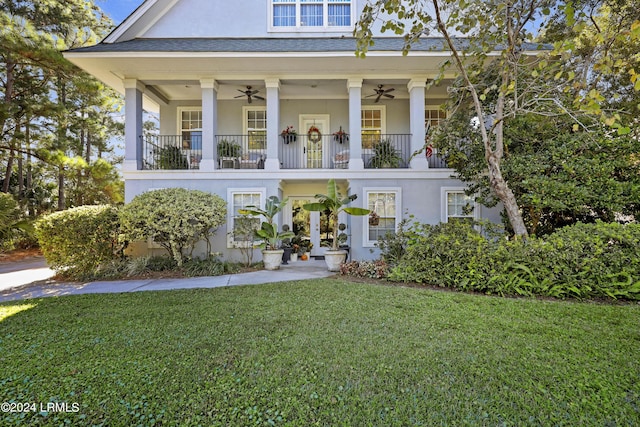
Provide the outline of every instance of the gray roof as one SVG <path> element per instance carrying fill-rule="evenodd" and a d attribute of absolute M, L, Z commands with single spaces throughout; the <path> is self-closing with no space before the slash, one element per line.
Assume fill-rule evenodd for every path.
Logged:
<path fill-rule="evenodd" d="M 296 52 L 354 52 L 356 48 L 356 39 L 351 37 L 343 37 L 335 38 L 323 37 L 321 38 L 160 38 L 138 39 L 114 43 L 100 43 L 96 45 L 70 50 L 74 52 L 266 52 L 273 53 Z M 393 38 L 374 38 L 374 45 L 369 48 L 370 51 L 401 51 L 405 40 L 399 36 Z M 412 44 L 411 51 L 446 51 L 444 38 L 421 38 Z M 533 43 L 527 43 L 522 47 L 526 50 L 538 50 L 546 46 Z M 463 46 L 467 44 L 467 40 L 462 39 L 457 41 Z"/>

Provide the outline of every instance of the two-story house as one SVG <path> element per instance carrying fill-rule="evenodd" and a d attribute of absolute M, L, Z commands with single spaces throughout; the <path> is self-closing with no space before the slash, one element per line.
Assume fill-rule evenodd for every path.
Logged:
<path fill-rule="evenodd" d="M 290 200 L 279 221 L 314 242 L 314 255 L 321 255 L 330 232 L 324 214 L 304 211 L 301 206 L 326 190 L 326 181 L 333 177 L 345 193 L 358 195 L 353 205 L 374 210 L 380 218 L 376 225 L 366 217 L 343 217 L 353 259 L 369 259 L 378 236 L 395 229 L 406 212 L 422 222 L 433 223 L 466 216 L 500 221 L 499 210 L 478 206 L 464 194 L 464 184 L 452 177 L 453 171 L 432 151 L 425 152 L 425 131 L 447 115 L 440 107 L 447 98 L 447 83 L 427 89 L 427 82 L 437 74 L 440 63 L 449 56 L 440 39 L 422 39 L 407 56 L 402 56 L 402 37 L 378 37 L 365 58 L 355 57 L 356 41 L 351 35 L 365 0 L 147 0 L 98 45 L 64 52 L 67 59 L 125 95 L 125 161 L 123 167 L 126 201 L 148 190 L 171 187 L 198 189 L 217 194 L 229 202 L 226 229 L 218 230 L 214 250 L 236 259 L 231 231 L 239 210 L 248 205 L 263 205 L 266 198 L 273 195 Z M 143 110 L 159 113 L 159 135 L 143 135 Z"/>

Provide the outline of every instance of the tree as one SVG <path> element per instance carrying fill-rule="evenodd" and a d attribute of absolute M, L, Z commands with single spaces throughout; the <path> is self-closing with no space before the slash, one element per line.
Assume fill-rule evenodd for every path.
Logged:
<path fill-rule="evenodd" d="M 391 30 L 405 37 L 404 54 L 409 51 L 413 42 L 422 36 L 437 32 L 444 38 L 445 44 L 451 53 L 451 59 L 444 63 L 437 81 L 441 80 L 452 64 L 459 78 L 457 106 L 471 105 L 476 126 L 474 134 L 468 137 L 461 135 L 460 144 L 481 144 L 485 164 L 486 178 L 493 193 L 502 203 L 515 236 L 526 237 L 528 233 L 517 198 L 503 172 L 503 162 L 505 154 L 505 120 L 525 114 L 534 113 L 552 117 L 567 114 L 577 120 L 573 128 L 585 127 L 572 112 L 578 109 L 596 114 L 602 112 L 597 108 L 603 97 L 596 89 L 587 93 L 576 91 L 573 103 L 565 103 L 569 91 L 574 87 L 575 73 L 561 68 L 564 62 L 555 60 L 549 54 L 568 53 L 568 45 L 560 44 L 551 52 L 547 49 L 535 56 L 525 50 L 525 43 L 533 39 L 528 27 L 537 24 L 546 29 L 553 22 L 550 18 L 552 9 L 567 15 L 570 26 L 576 22 L 571 5 L 551 0 L 496 1 L 474 0 L 377 0 L 366 5 L 355 32 L 358 39 L 359 54 L 364 55 L 373 42 L 371 28 L 377 20 L 383 20 L 382 31 Z M 487 67 L 492 67 L 493 81 L 486 80 Z M 474 151 L 470 145 L 467 151 Z"/>
<path fill-rule="evenodd" d="M 121 132 L 121 126 L 111 118 L 111 114 L 120 107 L 115 94 L 86 74 L 81 72 L 62 57 L 61 50 L 94 43 L 112 27 L 111 21 L 90 0 L 51 0 L 46 2 L 29 0 L 0 0 L 0 22 L 2 29 L 0 33 L 0 67 L 1 91 L 4 96 L 0 105 L 0 161 L 6 162 L 2 191 L 8 192 L 16 174 L 17 194 L 22 204 L 28 201 L 27 194 L 33 191 L 32 161 L 36 159 L 56 171 L 58 210 L 79 204 L 77 200 L 68 199 L 65 190 L 71 172 L 75 173 L 77 181 L 89 180 L 94 176 L 85 169 L 70 171 L 70 164 L 77 165 L 77 161 L 70 160 L 77 156 L 85 159 L 88 167 L 110 150 L 108 143 L 111 136 Z M 25 155 L 27 176 L 23 176 Z"/>

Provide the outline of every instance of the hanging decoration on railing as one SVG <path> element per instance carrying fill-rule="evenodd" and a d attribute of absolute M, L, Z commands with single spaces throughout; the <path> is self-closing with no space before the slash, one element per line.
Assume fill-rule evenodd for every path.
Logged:
<path fill-rule="evenodd" d="M 322 135 L 320 131 L 317 127 L 312 125 L 309 129 L 308 131 L 308 135 L 309 141 L 313 143 L 317 143 L 321 141 Z"/>
<path fill-rule="evenodd" d="M 295 142 L 297 138 L 297 133 L 295 129 L 291 125 L 284 129 L 281 133 L 281 137 L 282 137 L 285 144 L 288 144 L 292 142 Z"/>
<path fill-rule="evenodd" d="M 339 143 L 341 144 L 349 141 L 349 135 L 344 131 L 343 130 L 341 125 L 340 128 L 337 132 L 333 133 L 334 140 Z"/>

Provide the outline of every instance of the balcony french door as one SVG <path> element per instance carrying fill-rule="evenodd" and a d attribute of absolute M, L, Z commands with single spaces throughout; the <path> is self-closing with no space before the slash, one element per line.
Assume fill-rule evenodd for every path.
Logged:
<path fill-rule="evenodd" d="M 331 163 L 329 147 L 324 146 L 332 139 L 322 136 L 330 134 L 329 119 L 329 115 L 301 115 L 299 128 L 307 137 L 302 139 L 305 145 L 302 151 L 302 164 L 308 169 L 314 169 L 329 168 Z"/>

